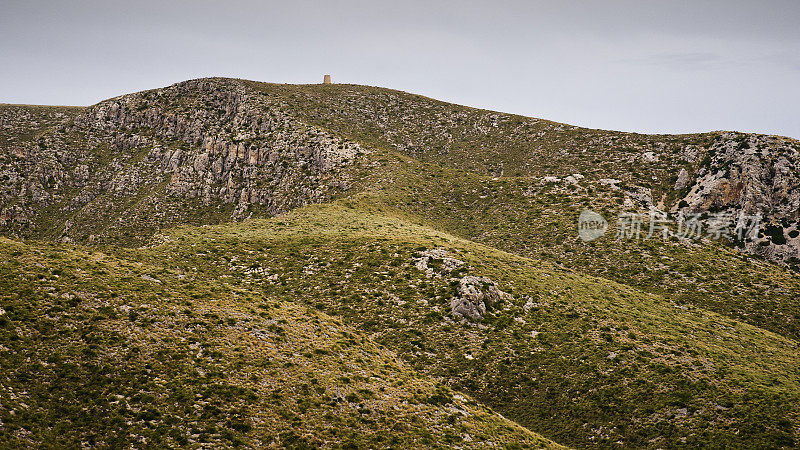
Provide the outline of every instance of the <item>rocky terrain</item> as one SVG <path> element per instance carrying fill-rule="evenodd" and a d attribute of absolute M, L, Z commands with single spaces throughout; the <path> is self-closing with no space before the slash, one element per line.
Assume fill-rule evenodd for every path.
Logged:
<path fill-rule="evenodd" d="M 724 211 L 734 216 L 741 213 L 762 215 L 767 232 L 745 245 L 745 251 L 797 266 L 800 262 L 800 242 L 796 231 L 800 226 L 800 142 L 785 137 L 726 132 L 685 135 L 646 135 L 587 129 L 543 120 L 463 107 L 397 91 L 359 86 L 337 85 L 330 87 L 335 93 L 310 86 L 290 86 L 288 100 L 305 119 L 377 147 L 389 148 L 421 160 L 493 176 L 530 177 L 570 184 L 577 178 L 625 188 L 626 194 L 641 208 L 655 207 L 663 211 L 704 213 Z M 251 83 L 255 87 L 267 92 L 285 92 L 285 86 Z"/>
<path fill-rule="evenodd" d="M 758 239 L 742 242 L 745 252 L 762 255 L 772 261 L 786 262 L 795 267 L 800 263 L 800 156 L 800 142 L 777 137 L 724 133 L 709 149 L 707 155 L 708 163 L 703 165 L 697 174 L 693 184 L 676 182 L 676 189 L 688 192 L 672 209 L 696 212 L 727 212 L 733 214 L 741 212 L 751 215 L 760 214 L 765 220 Z"/>
<path fill-rule="evenodd" d="M 342 140 L 321 129 L 293 119 L 276 98 L 249 92 L 238 82 L 226 80 L 197 80 L 158 90 L 111 99 L 72 115 L 61 114 L 56 124 L 30 141 L 13 143 L 3 155 L 3 199 L 0 228 L 16 235 L 94 242 L 140 243 L 156 230 L 173 224 L 214 222 L 243 218 L 257 212 L 268 216 L 306 204 L 328 200 L 349 187 L 347 168 L 366 152 L 355 142 Z M 27 115 L 14 113 L 23 108 L 5 107 L 2 126 L 12 130 L 23 125 Z"/>
<path fill-rule="evenodd" d="M 0 429 L 0 446 L 176 447 L 484 447 L 792 448 L 800 444 L 800 142 L 788 138 L 730 132 L 683 135 L 646 135 L 597 130 L 455 105 L 388 89 L 349 85 L 285 85 L 210 77 L 114 98 L 86 108 L 0 105 L 0 234 Z M 578 236 L 578 219 L 586 209 L 607 221 L 608 230 L 586 241 Z M 622 217 L 642 218 L 640 237 L 622 229 Z M 760 219 L 754 233 L 738 235 L 744 217 Z"/>
<path fill-rule="evenodd" d="M 3 202 L 0 206 L 0 230 L 8 234 L 98 242 L 141 243 L 143 236 L 177 223 L 207 223 L 280 213 L 301 205 L 335 198 L 351 186 L 355 163 L 372 148 L 391 149 L 421 160 L 495 176 L 531 177 L 568 183 L 580 178 L 622 187 L 639 209 L 656 208 L 669 212 L 748 214 L 763 217 L 761 235 L 741 245 L 744 251 L 793 266 L 800 264 L 800 191 L 799 142 L 781 137 L 726 133 L 671 136 L 652 136 L 585 129 L 547 121 L 461 107 L 395 91 L 347 85 L 307 86 L 263 84 L 224 79 L 202 79 L 104 101 L 84 110 L 72 108 L 61 111 L 9 106 L 2 107 L 5 150 L 2 155 Z M 28 139 L 13 137 L 18 133 L 29 133 Z"/>

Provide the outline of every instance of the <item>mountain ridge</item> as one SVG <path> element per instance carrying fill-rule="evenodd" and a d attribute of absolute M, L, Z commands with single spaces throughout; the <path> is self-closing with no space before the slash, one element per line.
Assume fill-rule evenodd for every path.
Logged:
<path fill-rule="evenodd" d="M 200 378 L 203 406 L 180 396 L 180 408 L 207 408 L 207 413 L 182 417 L 157 400 L 176 391 L 145 384 L 160 395 L 134 393 L 135 384 L 111 383 L 102 395 L 123 395 L 132 407 L 115 413 L 104 402 L 85 405 L 136 426 L 93 430 L 90 424 L 58 423 L 77 432 L 67 438 L 103 442 L 151 442 L 229 445 L 377 445 L 392 413 L 374 408 L 376 386 L 346 390 L 353 377 L 339 375 L 316 397 L 310 382 L 290 377 L 283 387 L 287 414 L 264 421 L 258 410 L 273 394 L 255 385 L 314 358 L 315 332 L 307 332 L 303 321 L 340 321 L 356 347 L 388 351 L 407 366 L 398 376 L 424 379 L 424 394 L 396 391 L 404 412 L 421 405 L 437 436 L 411 434 L 413 413 L 394 425 L 407 446 L 494 446 L 522 441 L 531 446 L 606 447 L 748 446 L 790 447 L 800 440 L 800 373 L 796 372 L 800 333 L 800 277 L 797 270 L 800 143 L 786 137 L 721 132 L 685 135 L 647 135 L 597 130 L 450 104 L 403 92 L 356 85 L 289 85 L 207 77 L 109 99 L 87 108 L 0 106 L 0 234 L 22 242 L 1 240 L 3 294 L 0 358 L 43 360 L 74 379 L 101 360 L 117 362 L 124 349 L 114 336 L 123 327 L 129 338 L 153 349 L 146 357 L 130 356 L 130 373 L 166 368 L 159 354 L 183 361 L 181 378 L 219 362 L 184 357 L 199 350 L 180 327 L 203 327 L 215 336 L 266 329 L 275 346 L 290 336 L 280 367 L 258 370 L 258 356 L 233 344 L 218 344 L 214 351 L 239 364 Z M 751 239 L 621 239 L 612 232 L 586 243 L 577 236 L 579 212 L 590 209 L 609 219 L 630 212 L 647 214 L 653 207 L 672 213 L 697 213 L 706 221 L 716 214 L 764 213 L 764 228 Z M 36 413 L 17 420 L 21 374 L 9 369 L 0 373 L 13 386 L 0 413 L 0 437 L 26 442 L 24 430 L 34 425 L 41 440 L 51 431 Z M 328 434 L 321 426 L 326 413 L 364 429 L 365 436 Z M 488 428 L 464 413 L 458 391 L 487 408 Z M 221 408 L 214 384 L 245 396 L 235 409 Z M 315 379 L 346 367 L 320 352 Z M 37 387 L 37 411 L 46 416 L 52 409 L 42 384 Z M 271 422 L 285 431 L 260 441 L 254 430 Z M 343 390 L 356 396 L 345 402 L 329 392 Z M 238 375 L 241 369 L 261 373 L 252 381 Z M 57 345 L 52 350 L 37 340 L 45 336 Z M 140 418 L 138 408 L 157 411 Z"/>
<path fill-rule="evenodd" d="M 116 97 L 91 106 L 86 111 L 99 111 L 123 101 L 128 104 L 127 117 L 114 117 L 118 112 L 106 112 L 105 122 L 119 120 L 124 129 L 136 114 L 135 108 L 180 108 L 175 97 L 158 98 L 160 92 L 200 90 L 216 102 L 224 92 L 233 92 L 229 107 L 248 104 L 249 114 L 286 114 L 325 133 L 329 127 L 333 133 L 372 147 L 376 146 L 439 164 L 452 160 L 468 170 L 498 176 L 529 176 L 562 178 L 574 173 L 595 180 L 614 179 L 631 184 L 630 196 L 635 202 L 673 212 L 699 213 L 721 210 L 733 213 L 760 214 L 775 229 L 744 245 L 745 251 L 794 266 L 800 262 L 800 241 L 794 235 L 800 225 L 800 195 L 798 191 L 796 156 L 800 144 L 795 140 L 773 136 L 718 132 L 686 135 L 648 135 L 587 129 L 564 124 L 454 105 L 403 92 L 355 85 L 302 85 L 268 84 L 238 80 L 211 78 L 187 81 L 169 87 Z M 241 216 L 248 205 L 266 206 L 272 212 L 283 210 L 280 204 L 271 206 L 273 192 L 266 192 L 261 197 L 237 202 L 225 197 L 221 203 L 228 205 L 238 203 L 232 217 Z M 744 147 L 756 148 L 764 155 L 751 162 L 730 151 Z M 196 146 L 196 136 L 177 136 L 165 123 L 167 137 Z M 242 136 L 230 135 L 221 139 L 238 146 Z M 202 185 L 202 181 L 185 174 L 187 184 Z M 396 105 L 406 101 L 407 121 Z M 87 117 L 81 121 L 88 127 L 100 117 Z M 226 195 L 242 195 L 238 188 Z M 773 173 L 782 174 L 783 179 L 775 180 Z M 208 138 L 216 138 L 213 126 Z M 313 192 L 306 195 L 329 195 Z M 305 141 L 302 145 L 319 145 Z M 208 204 L 207 192 L 202 200 Z M 470 122 L 470 130 L 462 125 Z M 251 125 L 251 133 L 259 128 Z"/>

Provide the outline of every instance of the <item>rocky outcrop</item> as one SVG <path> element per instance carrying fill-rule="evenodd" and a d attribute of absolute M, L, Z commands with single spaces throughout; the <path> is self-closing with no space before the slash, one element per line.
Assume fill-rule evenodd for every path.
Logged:
<path fill-rule="evenodd" d="M 157 229 L 182 223 L 211 223 L 257 215 L 272 215 L 310 203 L 324 202 L 348 190 L 353 178 L 350 169 L 366 151 L 353 141 L 348 141 L 294 117 L 279 98 L 250 90 L 240 80 L 200 79 L 177 84 L 170 87 L 113 98 L 57 122 L 53 121 L 36 139 L 14 147 L 11 155 L 3 151 L 2 174 L 6 181 L 0 206 L 0 231 L 15 235 L 78 240 L 142 242 Z M 72 227 L 62 218 L 71 217 Z"/>
<path fill-rule="evenodd" d="M 688 171 L 684 168 L 680 168 L 674 187 L 675 190 L 680 191 L 686 188 L 690 180 Z"/>
<path fill-rule="evenodd" d="M 473 320 L 479 320 L 484 317 L 487 312 L 493 306 L 503 301 L 512 299 L 512 295 L 502 291 L 494 281 L 487 277 L 465 276 L 458 280 L 457 295 L 450 302 L 450 306 L 452 314 L 457 317 Z"/>
<path fill-rule="evenodd" d="M 250 204 L 266 206 L 274 213 L 304 204 L 321 201 L 329 197 L 321 180 L 324 176 L 349 163 L 364 152 L 358 144 L 343 140 L 293 118 L 282 106 L 279 100 L 250 92 L 235 80 L 192 80 L 166 89 L 126 96 L 101 103 L 84 116 L 81 125 L 90 130 L 120 130 L 126 132 L 144 129 L 160 140 L 178 140 L 180 146 L 164 146 L 150 143 L 145 135 L 116 135 L 115 145 L 124 150 L 151 144 L 147 158 L 155 163 L 161 172 L 170 174 L 165 191 L 171 195 L 200 199 L 207 205 L 214 201 L 237 205 L 233 218 L 242 217 Z M 346 180 L 337 180 L 337 186 L 346 185 Z"/>
<path fill-rule="evenodd" d="M 452 315 L 457 319 L 475 321 L 482 319 L 493 306 L 506 300 L 511 300 L 513 296 L 501 290 L 495 282 L 487 277 L 464 275 L 469 270 L 465 262 L 458 259 L 450 252 L 442 248 L 434 248 L 419 252 L 413 259 L 413 265 L 429 278 L 433 277 L 447 280 L 456 286 L 454 297 L 450 300 L 449 304 Z"/>
<path fill-rule="evenodd" d="M 449 275 L 455 271 L 465 266 L 464 262 L 456 258 L 451 254 L 445 250 L 440 248 L 434 248 L 423 251 L 420 256 L 414 259 L 414 264 L 417 269 L 425 273 L 427 277 Z"/>
<path fill-rule="evenodd" d="M 687 194 L 676 202 L 672 212 L 726 214 L 735 217 L 741 214 L 762 216 L 762 221 L 758 238 L 738 243 L 745 252 L 760 255 L 777 262 L 784 262 L 795 267 L 800 263 L 800 171 L 800 143 L 786 138 L 735 133 L 723 133 L 709 149 L 706 163 L 700 167 L 693 183 Z"/>

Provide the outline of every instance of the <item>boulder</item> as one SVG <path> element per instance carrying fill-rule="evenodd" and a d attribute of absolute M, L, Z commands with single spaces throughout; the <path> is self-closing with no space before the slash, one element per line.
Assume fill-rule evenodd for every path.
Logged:
<path fill-rule="evenodd" d="M 450 301 L 451 312 L 457 317 L 473 320 L 478 320 L 484 317 L 486 313 L 493 305 L 512 298 L 511 294 L 502 291 L 493 280 L 487 277 L 465 276 L 458 280 L 457 295 Z"/>
<path fill-rule="evenodd" d="M 684 189 L 688 186 L 689 180 L 689 175 L 685 168 L 681 168 L 677 177 L 674 187 L 674 189 L 679 191 Z"/>

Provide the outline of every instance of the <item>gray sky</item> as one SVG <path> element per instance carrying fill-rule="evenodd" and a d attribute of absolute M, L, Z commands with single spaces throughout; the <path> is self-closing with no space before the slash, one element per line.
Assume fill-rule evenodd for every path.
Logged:
<path fill-rule="evenodd" d="M 800 0 L 661 0 L 445 1 L 427 0 L 311 1 L 111 0 L 0 0 L 0 102 L 87 105 L 109 97 L 204 76 L 229 76 L 265 81 L 295 83 L 318 83 L 327 72 L 337 81 L 395 88 L 462 104 L 550 119 L 595 128 L 645 132 L 685 132 L 723 129 L 771 133 L 800 137 Z"/>

